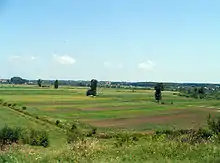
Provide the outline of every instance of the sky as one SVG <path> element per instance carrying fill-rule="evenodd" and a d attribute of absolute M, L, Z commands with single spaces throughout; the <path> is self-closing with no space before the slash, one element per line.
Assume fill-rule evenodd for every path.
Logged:
<path fill-rule="evenodd" d="M 123 81 L 146 81 L 169 82 L 195 82 L 220 83 L 220 63 L 220 12 L 219 8 L 220 4 L 219 0 L 142 0 L 48 0 L 0 0 L 0 78 L 10 78 L 14 76 L 20 76 L 27 79 L 54 79 L 87 80 L 94 78 L 98 80 Z"/>

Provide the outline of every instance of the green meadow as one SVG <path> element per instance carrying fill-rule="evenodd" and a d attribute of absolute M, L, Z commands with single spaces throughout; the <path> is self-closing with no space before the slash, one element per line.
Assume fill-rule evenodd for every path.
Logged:
<path fill-rule="evenodd" d="M 104 89 L 101 95 L 93 98 L 85 96 L 86 88 L 76 88 L 62 87 L 58 90 L 54 90 L 49 88 L 28 87 L 24 87 L 6 87 L 0 88 L 0 93 L 3 100 L 25 106 L 28 108 L 28 112 L 41 116 L 47 116 L 55 120 L 66 121 L 79 120 L 83 122 L 89 123 L 98 127 L 116 127 L 138 130 L 155 129 L 155 126 L 160 128 L 163 127 L 169 127 L 186 128 L 197 127 L 204 124 L 206 122 L 206 118 L 209 113 L 216 115 L 218 114 L 218 107 L 220 102 L 215 100 L 204 100 L 192 99 L 178 96 L 171 92 L 163 92 L 163 105 L 157 104 L 154 100 L 154 92 L 147 90 L 138 90 L 134 92 L 124 89 Z"/>
<path fill-rule="evenodd" d="M 65 141 L 67 136 L 64 130 L 55 125 L 41 120 L 41 118 L 45 118 L 52 122 L 59 121 L 66 124 L 76 121 L 96 127 L 98 135 L 113 132 L 120 134 L 125 132 L 130 134 L 137 133 L 150 133 L 159 130 L 163 130 L 170 129 L 174 130 L 179 129 L 197 129 L 201 127 L 206 127 L 207 117 L 210 113 L 214 117 L 220 114 L 219 109 L 220 101 L 216 100 L 205 100 L 195 99 L 177 96 L 175 92 L 162 92 L 163 98 L 162 100 L 163 104 L 156 103 L 154 99 L 154 91 L 148 90 L 137 90 L 134 92 L 128 89 L 114 89 L 106 88 L 96 97 L 87 97 L 85 94 L 87 88 L 73 87 L 61 87 L 55 91 L 53 88 L 39 88 L 35 86 L 9 86 L 5 85 L 0 87 L 0 99 L 8 103 L 15 104 L 19 107 L 27 106 L 25 112 L 20 112 L 5 106 L 0 106 L 0 127 L 8 126 L 17 127 L 36 128 L 46 130 L 49 134 L 50 144 L 49 148 L 33 147 L 26 145 L 22 145 L 15 149 L 13 148 L 6 152 L 0 152 L 0 162 L 8 161 L 9 162 L 98 162 L 200 162 L 212 162 L 220 159 L 220 149 L 218 144 L 203 144 L 195 145 L 178 142 L 167 141 L 161 137 L 155 139 L 151 136 L 141 137 L 134 144 L 133 142 L 115 139 L 102 139 L 97 136 L 78 141 L 73 144 L 69 144 Z M 118 141 L 122 141 L 125 145 L 117 145 Z"/>

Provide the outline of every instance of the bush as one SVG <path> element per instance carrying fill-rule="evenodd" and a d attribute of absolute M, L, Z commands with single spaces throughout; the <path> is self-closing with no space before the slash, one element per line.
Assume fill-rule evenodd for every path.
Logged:
<path fill-rule="evenodd" d="M 7 102 L 3 102 L 3 106 L 7 106 Z"/>
<path fill-rule="evenodd" d="M 91 136 L 96 134 L 97 132 L 97 128 L 96 127 L 92 127 L 91 131 L 87 134 L 87 137 L 91 137 Z"/>
<path fill-rule="evenodd" d="M 13 105 L 12 103 L 12 108 L 16 107 L 17 104 L 15 102 Z"/>
<path fill-rule="evenodd" d="M 60 122 L 58 119 L 55 123 L 56 127 L 57 126 L 61 123 Z"/>
<path fill-rule="evenodd" d="M 21 128 L 13 128 L 6 126 L 0 130 L 0 143 L 1 147 L 2 147 L 9 144 L 16 143 L 18 142 L 22 135 L 22 131 Z"/>
<path fill-rule="evenodd" d="M 197 131 L 193 129 L 185 129 L 175 130 L 171 130 L 167 129 L 169 130 L 156 131 L 156 135 L 163 135 L 163 134 L 171 136 L 178 136 L 186 134 L 190 134 L 198 132 Z"/>
<path fill-rule="evenodd" d="M 214 132 L 214 133 L 218 135 L 220 132 L 220 117 L 219 117 L 215 120 L 212 118 L 210 114 L 209 115 L 207 122 L 209 129 Z"/>
<path fill-rule="evenodd" d="M 158 131 L 156 132 L 156 136 L 164 135 L 166 139 L 173 140 L 180 142 L 193 144 L 198 143 L 207 142 L 213 136 L 213 132 L 210 130 L 201 128 L 198 130 L 192 129 L 188 129 L 172 130 L 168 130 Z"/>
<path fill-rule="evenodd" d="M 4 101 L 1 99 L 0 100 L 0 104 L 3 104 Z"/>
<path fill-rule="evenodd" d="M 77 130 L 77 128 L 76 124 L 72 124 L 71 131 Z"/>
<path fill-rule="evenodd" d="M 29 144 L 35 146 L 39 146 L 48 147 L 49 145 L 49 139 L 48 135 L 46 131 L 40 130 L 31 129 L 26 135 L 23 139 L 24 141 L 24 143 Z"/>
<path fill-rule="evenodd" d="M 22 109 L 25 110 L 28 108 L 25 106 L 23 106 Z"/>
<path fill-rule="evenodd" d="M 92 133 L 93 135 L 97 133 L 97 128 L 95 127 L 92 128 Z"/>
<path fill-rule="evenodd" d="M 85 137 L 82 133 L 82 132 L 77 129 L 73 131 L 71 131 L 71 130 L 67 132 L 67 142 L 69 143 L 73 143 L 80 140 L 84 140 L 84 136 Z"/>
<path fill-rule="evenodd" d="M 120 133 L 122 134 L 117 134 L 115 137 L 116 140 L 115 145 L 116 147 L 120 147 L 124 145 L 131 144 L 132 144 L 136 141 L 138 141 L 138 136 L 136 135 L 131 135 L 127 133 Z"/>
<path fill-rule="evenodd" d="M 213 136 L 213 132 L 212 131 L 207 129 L 202 129 L 202 128 L 198 130 L 197 135 L 202 138 L 204 139 L 208 139 L 212 137 Z"/>

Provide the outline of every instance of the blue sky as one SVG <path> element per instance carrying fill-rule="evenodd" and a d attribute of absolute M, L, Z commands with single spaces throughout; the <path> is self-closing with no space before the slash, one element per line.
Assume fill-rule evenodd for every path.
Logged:
<path fill-rule="evenodd" d="M 40 0 L 36 1 L 24 0 L 0 0 L 0 54 L 1 58 L 0 71 L 0 78 L 9 78 L 13 76 L 20 76 L 30 79 L 84 79 L 89 80 L 94 77 L 100 80 L 137 81 L 159 81 L 182 82 L 210 82 L 219 83 L 220 79 L 220 66 L 219 62 L 220 58 L 220 1 L 216 0 L 153 0 L 82 0 Z"/>

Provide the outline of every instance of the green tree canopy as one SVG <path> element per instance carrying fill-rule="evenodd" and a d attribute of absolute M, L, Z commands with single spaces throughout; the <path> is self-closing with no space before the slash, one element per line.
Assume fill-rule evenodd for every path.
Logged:
<path fill-rule="evenodd" d="M 54 84 L 54 88 L 57 89 L 58 89 L 59 85 L 59 84 L 58 80 L 55 80 Z"/>
<path fill-rule="evenodd" d="M 42 87 L 42 80 L 40 79 L 38 79 L 37 83 L 39 87 Z"/>
<path fill-rule="evenodd" d="M 87 96 L 91 95 L 96 96 L 97 94 L 97 87 L 98 81 L 96 79 L 92 79 L 91 81 L 90 88 L 87 92 L 86 94 Z"/>
<path fill-rule="evenodd" d="M 161 92 L 164 88 L 163 84 L 162 83 L 158 83 L 157 85 L 156 83 L 155 90 L 155 100 L 159 103 L 160 100 L 162 100 L 162 93 Z"/>

